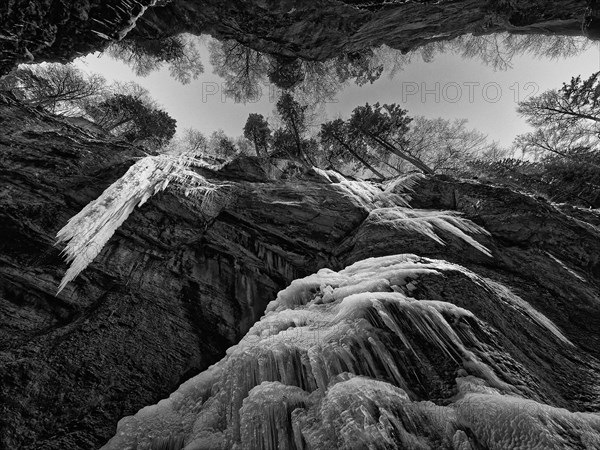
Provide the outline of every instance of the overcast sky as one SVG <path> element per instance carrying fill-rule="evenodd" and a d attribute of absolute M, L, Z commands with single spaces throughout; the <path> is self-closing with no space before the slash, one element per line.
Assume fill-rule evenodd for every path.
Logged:
<path fill-rule="evenodd" d="M 391 80 L 385 73 L 375 84 L 358 87 L 352 83 L 339 94 L 335 102 L 326 105 L 328 117 L 348 116 L 354 107 L 368 102 L 399 103 L 413 116 L 422 115 L 432 118 L 441 117 L 449 119 L 467 118 L 470 126 L 487 134 L 490 138 L 508 146 L 517 134 L 528 131 L 529 127 L 515 111 L 517 101 L 533 94 L 559 87 L 573 76 L 581 74 L 585 77 L 600 69 L 600 52 L 597 44 L 592 44 L 588 50 L 576 56 L 560 60 L 538 59 L 530 57 L 515 57 L 512 61 L 513 68 L 506 71 L 496 71 L 475 59 L 466 59 L 454 54 L 438 55 L 432 63 L 426 63 L 417 58 Z M 109 80 L 135 81 L 149 90 L 153 97 L 178 123 L 178 132 L 191 126 L 208 135 L 219 128 L 231 136 L 240 136 L 249 112 L 258 112 L 268 116 L 272 114 L 274 105 L 267 88 L 260 102 L 243 105 L 224 98 L 218 91 L 222 80 L 212 73 L 207 49 L 203 47 L 201 53 L 206 72 L 186 86 L 170 78 L 168 70 L 164 69 L 144 78 L 136 77 L 126 65 L 97 53 L 77 60 L 76 64 L 85 71 L 100 73 Z"/>

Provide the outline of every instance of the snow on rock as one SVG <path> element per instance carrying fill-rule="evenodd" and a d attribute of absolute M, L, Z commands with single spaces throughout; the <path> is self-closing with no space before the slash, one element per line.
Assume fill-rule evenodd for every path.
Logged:
<path fill-rule="evenodd" d="M 556 338 L 555 346 L 572 345 L 552 322 L 514 294 L 458 265 L 407 254 L 362 260 L 338 272 L 326 269 L 293 282 L 270 303 L 264 316 L 237 345 L 231 347 L 222 361 L 184 384 L 172 396 L 121 421 L 116 435 L 103 449 L 122 449 L 174 434 L 184 437 L 185 449 L 386 449 L 398 448 L 468 450 L 478 448 L 597 448 L 600 437 L 600 415 L 573 413 L 541 403 L 549 394 L 526 367 L 506 350 L 498 338 L 499 331 L 481 320 L 473 310 L 508 304 L 518 321 L 530 323 Z M 485 293 L 487 304 L 474 306 L 458 298 L 456 304 L 439 300 L 417 299 L 409 296 L 434 279 L 443 279 L 460 272 L 464 284 L 468 282 Z"/>

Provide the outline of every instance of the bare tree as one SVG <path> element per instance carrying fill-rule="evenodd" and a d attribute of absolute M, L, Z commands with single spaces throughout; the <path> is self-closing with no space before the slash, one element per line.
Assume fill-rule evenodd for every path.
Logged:
<path fill-rule="evenodd" d="M 219 129 L 211 134 L 208 141 L 208 148 L 207 150 L 210 155 L 221 158 L 230 159 L 238 153 L 238 149 L 234 139 L 226 135 L 223 130 Z"/>
<path fill-rule="evenodd" d="M 519 104 L 518 111 L 521 115 L 525 116 L 531 125 L 539 127 L 560 122 L 566 125 L 573 125 L 577 123 L 588 123 L 596 128 L 600 122 L 600 72 L 596 72 L 587 79 L 583 81 L 580 76 L 572 78 L 570 84 L 564 84 L 560 90 L 550 90 L 529 99 Z"/>
<path fill-rule="evenodd" d="M 186 128 L 183 133 L 182 142 L 186 149 L 187 150 L 197 154 L 203 155 L 207 152 L 209 143 L 207 137 L 203 133 L 198 130 L 191 128 Z"/>
<path fill-rule="evenodd" d="M 410 129 L 406 134 L 406 142 L 405 149 L 406 153 L 424 162 L 435 172 L 445 172 L 452 171 L 464 164 L 467 160 L 484 154 L 491 151 L 500 152 L 495 143 L 489 143 L 486 135 L 476 130 L 467 129 L 467 119 L 456 119 L 452 121 L 441 118 L 430 119 L 422 116 L 416 116 L 411 122 Z M 395 164 L 401 167 L 405 165 L 402 159 L 397 159 Z"/>
<path fill-rule="evenodd" d="M 461 55 L 466 58 L 475 58 L 497 70 L 506 70 L 512 66 L 512 60 L 517 56 L 526 55 L 556 59 L 577 55 L 588 49 L 591 44 L 590 40 L 580 36 L 496 33 L 487 35 L 464 35 L 448 41 L 439 41 L 431 42 L 408 52 L 384 46 L 373 51 L 373 59 L 370 63 L 370 66 L 383 65 L 384 71 L 393 77 L 417 57 L 426 62 L 431 62 L 438 54 L 450 52 Z"/>
<path fill-rule="evenodd" d="M 54 64 L 44 64 L 35 66 L 25 66 L 14 71 L 0 82 L 3 88 L 12 90 L 22 102 L 35 107 L 41 107 L 52 113 L 71 116 L 81 114 L 83 104 L 87 101 L 93 100 L 104 93 L 107 89 L 106 80 L 98 74 L 87 75 L 72 65 Z"/>
<path fill-rule="evenodd" d="M 566 157 L 573 154 L 576 149 L 594 147 L 597 140 L 594 130 L 580 124 L 569 126 L 562 124 L 554 124 L 553 126 L 549 126 L 538 128 L 534 131 L 517 136 L 513 143 L 514 150 L 520 152 L 523 158 L 528 154 L 532 155 L 534 160 L 539 160 L 541 156 L 547 153 L 551 153 Z"/>
<path fill-rule="evenodd" d="M 574 77 L 559 90 L 550 90 L 520 103 L 517 111 L 536 129 L 532 132 L 519 136 L 515 141 L 515 148 L 524 154 L 528 152 L 538 154 L 548 152 L 564 156 L 572 155 L 574 149 L 585 148 L 593 148 L 597 146 L 600 133 L 600 71 L 585 79 L 580 76 Z"/>
<path fill-rule="evenodd" d="M 262 85 L 266 83 L 267 78 L 271 65 L 269 58 L 264 54 L 249 48 L 236 41 L 220 41 L 212 39 L 209 44 L 210 61 L 214 69 L 214 73 L 221 77 L 225 80 L 225 94 L 236 101 L 244 103 L 257 100 L 262 94 Z"/>
<path fill-rule="evenodd" d="M 204 70 L 198 46 L 198 37 L 187 35 L 181 35 L 160 39 L 131 40 L 126 39 L 114 43 L 107 48 L 107 54 L 115 59 L 122 61 L 129 65 L 136 75 L 144 77 L 155 71 L 161 69 L 166 63 L 172 77 L 183 84 L 188 84 L 193 79 L 197 79 Z"/>

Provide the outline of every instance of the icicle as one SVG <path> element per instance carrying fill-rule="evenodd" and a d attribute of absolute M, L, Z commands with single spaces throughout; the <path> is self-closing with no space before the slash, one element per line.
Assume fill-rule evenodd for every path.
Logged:
<path fill-rule="evenodd" d="M 491 280 L 485 280 L 487 285 L 491 290 L 510 304 L 517 310 L 521 312 L 528 317 L 539 326 L 547 330 L 560 341 L 571 346 L 575 346 L 558 328 L 551 320 L 535 309 L 528 303 L 510 291 L 509 289 L 502 285 Z"/>
<path fill-rule="evenodd" d="M 416 300 L 392 289 L 412 282 L 425 275 L 443 278 L 447 272 L 460 272 L 466 281 L 489 295 L 491 301 L 516 307 L 521 316 L 551 330 L 553 324 L 536 315 L 528 305 L 495 288 L 493 283 L 457 265 L 411 255 L 396 255 L 360 261 L 338 272 L 325 269 L 293 283 L 271 302 L 265 315 L 218 365 L 218 381 L 212 381 L 210 399 L 196 392 L 187 404 L 176 402 L 174 396 L 154 410 L 141 412 L 119 425 L 119 434 L 105 449 L 121 449 L 137 435 L 166 435 L 159 413 L 171 427 L 178 414 L 188 431 L 186 442 L 192 448 L 309 448 L 314 449 L 347 448 L 472 448 L 470 435 L 490 448 L 514 448 L 521 442 L 524 448 L 535 448 L 534 442 L 548 443 L 560 436 L 558 425 L 565 422 L 589 449 L 596 448 L 600 434 L 599 416 L 573 414 L 510 395 L 522 393 L 538 396 L 527 384 L 530 376 L 503 372 L 506 366 L 519 366 L 508 354 L 500 354 L 507 365 L 497 364 L 485 353 L 494 337 L 478 326 L 480 320 L 469 310 L 444 301 Z M 438 389 L 426 381 L 426 375 L 445 377 L 431 361 L 443 361 L 443 371 L 461 374 L 456 380 L 458 404 L 439 407 L 429 401 L 416 401 L 426 388 Z M 515 408 L 534 406 L 543 413 L 530 412 L 533 435 L 509 417 L 516 417 Z M 198 392 L 206 392 L 207 381 L 200 376 L 187 382 L 188 388 L 198 382 Z M 511 436 L 495 447 L 498 436 Z M 516 379 L 510 386 L 503 379 Z M 211 380 L 215 380 L 217 369 L 213 369 Z M 192 426 L 190 415 L 196 418 Z"/>
<path fill-rule="evenodd" d="M 66 246 L 62 252 L 71 264 L 60 284 L 57 294 L 95 259 L 109 239 L 129 216 L 136 206 L 141 206 L 152 196 L 165 189 L 172 183 L 184 187 L 186 195 L 202 196 L 202 209 L 209 212 L 218 202 L 214 192 L 222 187 L 211 183 L 199 175 L 187 169 L 192 160 L 186 155 L 175 157 L 160 155 L 145 157 L 136 162 L 123 176 L 104 191 L 99 198 L 88 204 L 57 233 L 57 243 L 66 242 Z"/>
<path fill-rule="evenodd" d="M 102 38 L 106 40 L 113 40 L 110 37 L 103 33 L 99 32 L 95 30 L 90 30 L 94 33 Z"/>
<path fill-rule="evenodd" d="M 385 194 L 391 194 L 393 193 L 398 194 L 409 194 L 413 192 L 418 183 L 427 177 L 421 173 L 415 173 L 404 176 L 398 177 L 388 182 L 385 186 Z"/>
<path fill-rule="evenodd" d="M 306 414 L 297 414 L 293 416 L 294 428 L 298 428 L 306 439 L 309 448 L 317 449 L 340 448 L 409 448 L 414 449 L 425 448 L 423 440 L 411 434 L 407 429 L 413 430 L 416 426 L 404 422 L 402 418 L 411 418 L 408 414 L 404 413 L 405 409 L 414 409 L 406 392 L 387 383 L 364 377 L 344 374 L 339 381 L 331 386 L 317 409 Z M 434 428 L 441 436 L 444 430 L 436 430 L 426 414 L 418 425 L 422 427 L 423 423 L 429 424 L 428 431 Z M 400 442 L 405 445 L 399 447 Z"/>
<path fill-rule="evenodd" d="M 383 191 L 379 185 L 366 181 L 361 181 L 349 180 L 342 175 L 334 171 L 321 169 L 314 167 L 311 169 L 318 175 L 338 189 L 347 197 L 351 199 L 358 205 L 369 211 L 376 207 L 389 207 L 400 206 L 409 207 L 410 195 L 417 184 L 423 177 L 422 175 L 412 175 L 405 177 L 400 177 L 391 182 Z"/>
<path fill-rule="evenodd" d="M 339 173 L 332 170 L 324 170 L 313 166 L 312 169 L 316 174 L 323 178 L 330 183 L 339 183 L 343 181 L 347 181 L 347 179 Z"/>
<path fill-rule="evenodd" d="M 240 424 L 241 432 L 241 440 L 244 444 L 242 448 L 249 448 L 259 450 L 296 450 L 291 420 L 291 413 L 297 408 L 304 408 L 309 402 L 309 394 L 296 386 L 287 386 L 278 382 L 264 382 L 250 390 L 240 410 L 241 420 Z"/>
<path fill-rule="evenodd" d="M 490 235 L 487 231 L 468 220 L 458 216 L 456 212 L 444 211 L 444 212 L 421 210 L 414 210 L 395 207 L 397 208 L 383 208 L 377 209 L 371 212 L 367 220 L 377 224 L 388 226 L 411 233 L 417 233 L 427 237 L 440 244 L 445 245 L 443 239 L 436 233 L 441 230 L 453 235 L 469 244 L 487 256 L 492 257 L 491 252 L 484 246 L 471 237 L 467 233 L 475 234 Z"/>
<path fill-rule="evenodd" d="M 158 0 L 151 0 L 147 6 L 137 1 L 132 2 L 127 0 L 121 0 L 122 4 L 126 6 L 127 10 L 118 5 L 113 6 L 109 5 L 110 8 L 117 13 L 117 18 L 120 19 L 119 15 L 115 8 L 119 9 L 127 19 L 127 21 L 118 32 L 114 39 L 104 35 L 106 40 L 115 40 L 120 41 L 135 27 L 138 19 L 143 16 L 143 15 L 148 8 L 155 6 Z M 100 35 L 100 33 L 94 31 L 95 33 Z"/>

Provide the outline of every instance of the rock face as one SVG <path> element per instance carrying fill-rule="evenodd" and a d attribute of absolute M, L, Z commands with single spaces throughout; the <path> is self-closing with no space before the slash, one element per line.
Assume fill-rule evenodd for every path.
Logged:
<path fill-rule="evenodd" d="M 238 160 L 217 172 L 205 170 L 206 178 L 229 182 L 233 195 L 207 220 L 196 202 L 166 192 L 134 212 L 87 270 L 57 297 L 53 296 L 66 267 L 54 243 L 54 234 L 81 208 L 126 171 L 141 151 L 1 97 L 0 275 L 0 447 L 31 449 L 99 448 L 114 435 L 117 421 L 176 392 L 168 399 L 123 421 L 107 448 L 148 448 L 152 439 L 182 439 L 189 448 L 276 448 L 356 448 L 380 441 L 382 448 L 504 448 L 542 436 L 562 448 L 598 448 L 598 415 L 569 413 L 563 410 L 599 412 L 600 378 L 600 232 L 595 214 L 564 208 L 500 187 L 436 177 L 411 177 L 383 186 L 345 180 L 322 171 L 293 175 L 293 168 L 265 171 L 254 159 Z M 504 423 L 501 418 L 517 412 L 532 426 Z M 522 435 L 529 428 L 539 435 Z"/>
<path fill-rule="evenodd" d="M 74 0 L 62 1 L 36 0 L 13 0 L 0 7 L 0 21 L 3 25 L 3 33 L 0 37 L 0 75 L 6 73 L 18 62 L 39 61 L 67 61 L 95 50 L 102 50 L 110 40 L 119 39 L 130 31 L 129 38 L 152 39 L 188 32 L 195 34 L 206 33 L 222 39 L 235 39 L 259 51 L 280 55 L 322 60 L 336 56 L 340 53 L 363 50 L 384 44 L 406 51 L 432 41 L 449 39 L 467 33 L 483 34 L 506 31 L 525 33 L 576 35 L 584 34 L 596 38 L 599 8 L 589 8 L 586 0 L 552 1 L 540 2 L 536 0 L 516 1 L 441 0 L 436 2 L 423 0 L 397 1 L 393 0 L 355 1 L 328 0 L 316 3 L 311 0 L 242 0 L 231 2 L 216 0 L 175 0 L 171 1 L 141 0 Z"/>
<path fill-rule="evenodd" d="M 79 56 L 102 49 L 112 40 L 121 38 L 134 26 L 137 19 L 145 12 L 147 7 L 155 4 L 157 0 L 64 0 L 60 1 L 46 0 L 9 0 L 0 7 L 0 23 L 2 23 L 2 33 L 0 37 L 0 75 L 3 75 L 18 63 L 37 61 L 67 62 Z"/>
<path fill-rule="evenodd" d="M 8 448 L 96 448 L 110 436 L 117 419 L 169 394 L 186 378 L 199 372 L 222 356 L 262 314 L 268 302 L 293 279 L 332 264 L 333 247 L 366 217 L 365 211 L 324 184 L 304 182 L 265 184 L 258 171 L 249 182 L 237 177 L 237 199 L 213 221 L 206 222 L 196 203 L 166 194 L 133 216 L 84 275 L 55 298 L 56 286 L 65 269 L 53 237 L 66 221 L 123 173 L 141 151 L 118 142 L 111 141 L 34 110 L 21 108 L 2 98 L 1 169 L 3 173 L 0 206 L 2 265 L 0 271 L 0 380 L 2 444 Z M 227 171 L 238 173 L 234 164 L 217 176 L 228 178 Z"/>

